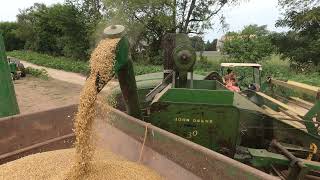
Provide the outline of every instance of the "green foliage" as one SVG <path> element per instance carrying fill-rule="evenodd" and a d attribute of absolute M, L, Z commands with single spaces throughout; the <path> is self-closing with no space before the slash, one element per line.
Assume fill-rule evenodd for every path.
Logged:
<path fill-rule="evenodd" d="M 57 69 L 71 72 L 80 73 L 86 76 L 89 71 L 89 66 L 88 62 L 74 60 L 74 59 L 62 57 L 56 57 L 44 54 L 28 51 L 10 51 L 12 52 L 7 52 L 7 55 L 10 56 L 27 61 L 28 62 L 41 66 Z M 138 75 L 157 72 L 161 72 L 163 68 L 161 67 L 163 66 L 155 65 L 151 65 L 139 63 L 134 63 L 134 70 L 136 75 Z"/>
<path fill-rule="evenodd" d="M 15 50 L 22 49 L 24 45 L 24 41 L 17 37 L 16 31 L 18 27 L 18 23 L 14 22 L 0 22 L 0 34 L 4 35 L 3 36 L 6 50 L 9 51 Z"/>
<path fill-rule="evenodd" d="M 77 8 L 78 12 L 80 12 L 82 17 L 81 18 L 82 22 L 85 24 L 87 33 L 90 40 L 90 44 L 92 48 L 97 44 L 96 40 L 101 36 L 101 28 L 100 30 L 99 24 L 103 18 L 103 16 L 106 12 L 106 8 L 103 4 L 102 0 L 65 0 L 66 4 L 71 5 Z M 100 33 L 98 37 L 97 33 Z M 103 29 L 106 27 L 102 27 Z"/>
<path fill-rule="evenodd" d="M 273 55 L 271 59 L 266 61 L 262 61 L 261 63 L 263 67 L 262 80 L 266 79 L 266 77 L 271 76 L 277 79 L 284 80 L 291 80 L 317 86 L 320 86 L 319 73 L 314 71 L 301 73 L 297 73 L 291 69 L 289 61 L 280 60 L 279 56 Z M 89 70 L 88 63 L 81 61 L 77 61 L 73 59 L 61 57 L 55 57 L 43 54 L 33 52 L 25 51 L 13 51 L 11 52 L 7 52 L 7 55 L 10 56 L 25 60 L 32 63 L 42 66 L 63 70 L 72 72 L 81 73 L 86 75 Z M 211 54 L 196 62 L 194 72 L 198 74 L 205 75 L 212 71 L 220 71 L 220 63 L 225 62 L 233 62 L 233 61 L 224 57 L 225 56 L 214 54 L 211 58 Z M 146 74 L 151 73 L 164 71 L 162 65 L 155 65 L 145 64 L 140 62 L 138 63 L 134 63 L 134 70 L 136 75 Z M 238 73 L 242 74 L 242 71 Z"/>
<path fill-rule="evenodd" d="M 60 57 L 56 57 L 44 54 L 28 51 L 10 51 L 12 52 L 7 52 L 7 55 L 10 56 L 27 61 L 34 64 L 46 67 L 62 70 L 79 73 L 86 74 L 87 74 L 89 68 L 88 67 L 88 63 L 83 61 L 78 61 L 70 58 Z"/>
<path fill-rule="evenodd" d="M 159 64 L 163 61 L 156 61 L 157 59 L 161 60 L 162 52 L 160 49 L 162 49 L 161 44 L 164 37 L 168 32 L 174 33 L 177 32 L 191 34 L 200 34 L 204 32 L 204 30 L 211 28 L 212 22 L 212 17 L 217 16 L 223 6 L 229 3 L 232 3 L 238 0 L 228 0 L 224 1 L 216 0 L 199 0 L 195 1 L 181 0 L 174 1 L 170 0 L 141 0 L 137 1 L 127 0 L 122 1 L 104 0 L 105 7 L 107 7 L 106 22 L 105 24 L 122 24 L 126 26 L 128 31 L 128 35 L 131 43 L 131 51 L 134 61 L 137 61 L 139 52 L 143 51 L 151 59 L 150 63 Z"/>
<path fill-rule="evenodd" d="M 288 9 L 285 15 L 285 17 L 277 22 L 277 25 L 285 27 L 286 26 L 291 28 L 291 31 L 284 33 L 275 33 L 272 37 L 272 41 L 277 47 L 277 52 L 282 55 L 282 59 L 289 59 L 294 67 L 299 70 L 303 70 L 313 65 L 317 66 L 320 65 L 320 8 L 319 6 L 317 7 L 313 7 L 309 9 L 304 9 L 299 12 L 299 11 Z"/>
<path fill-rule="evenodd" d="M 72 5 L 76 7 L 83 15 L 85 19 L 84 20 L 86 24 L 92 28 L 96 28 L 95 27 L 102 18 L 102 12 L 106 11 L 101 0 L 66 0 L 66 4 Z"/>
<path fill-rule="evenodd" d="M 214 39 L 211 43 L 209 40 L 205 43 L 205 51 L 216 51 L 217 49 L 217 43 L 218 39 Z"/>
<path fill-rule="evenodd" d="M 138 61 L 141 56 L 140 54 L 142 53 L 146 55 L 145 61 L 155 64 L 159 64 L 163 61 L 157 61 L 161 55 L 161 43 L 163 38 L 166 33 L 172 29 L 174 22 L 172 18 L 172 14 L 173 14 L 171 1 L 163 0 L 144 0 L 134 1 L 128 0 L 120 1 L 108 0 L 104 0 L 104 3 L 107 8 L 107 14 L 105 19 L 105 23 L 100 26 L 105 26 L 104 24 L 124 24 L 127 28 L 127 33 L 130 41 L 130 45 L 133 61 Z"/>
<path fill-rule="evenodd" d="M 218 17 L 221 10 L 225 5 L 229 5 L 240 2 L 239 0 L 176 0 L 171 2 L 176 4 L 176 19 L 177 31 L 181 33 L 186 33 L 201 34 L 207 29 L 211 29 L 213 24 L 214 23 L 210 20 L 214 17 Z M 223 18 L 219 19 L 223 22 L 224 20 Z"/>
<path fill-rule="evenodd" d="M 159 65 L 150 65 L 142 64 L 134 63 L 134 69 L 135 75 L 139 75 L 146 74 L 150 73 L 161 72 L 163 71 L 163 67 Z"/>
<path fill-rule="evenodd" d="M 200 52 L 205 50 L 205 44 L 202 37 L 198 36 L 194 36 L 190 38 L 192 47 L 197 51 L 201 51 Z"/>
<path fill-rule="evenodd" d="M 312 7 L 315 7 L 320 5 L 320 1 L 318 0 L 278 0 L 280 6 L 286 10 L 286 12 L 298 11 L 302 11 L 308 9 Z"/>
<path fill-rule="evenodd" d="M 35 77 L 46 80 L 50 79 L 49 78 L 48 72 L 44 69 L 36 69 L 31 67 L 27 67 L 25 70 L 26 74 L 28 74 Z"/>
<path fill-rule="evenodd" d="M 75 6 L 66 4 L 58 4 L 48 7 L 43 4 L 34 4 L 34 6 L 22 11 L 18 16 L 18 22 L 17 37 L 26 41 L 25 49 L 53 55 L 63 56 L 80 59 L 85 59 L 88 57 L 89 41 L 86 24 L 83 22 L 84 16 Z"/>
<path fill-rule="evenodd" d="M 257 62 L 262 60 L 268 57 L 272 54 L 274 50 L 274 46 L 272 45 L 270 35 L 269 37 L 269 32 L 266 28 L 266 26 L 249 25 L 245 27 L 240 33 L 232 32 L 226 34 L 225 40 L 223 48 L 223 52 L 238 62 Z"/>

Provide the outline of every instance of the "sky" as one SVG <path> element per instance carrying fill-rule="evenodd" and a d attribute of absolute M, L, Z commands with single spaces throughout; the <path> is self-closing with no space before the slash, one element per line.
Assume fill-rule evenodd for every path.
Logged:
<path fill-rule="evenodd" d="M 280 9 L 277 5 L 277 0 L 249 0 L 248 2 L 244 2 L 240 5 L 231 7 L 226 7 L 223 11 L 224 16 L 226 17 L 226 21 L 229 25 L 229 31 L 240 31 L 245 25 L 254 24 L 263 25 L 267 25 L 269 30 L 280 32 L 287 29 L 277 28 L 275 26 L 275 21 L 281 17 L 281 13 Z M 56 3 L 62 2 L 65 0 L 5 0 L 0 7 L 0 21 L 16 21 L 16 16 L 19 12 L 19 9 L 24 9 L 32 6 L 35 2 L 42 3 L 49 5 Z M 208 30 L 205 35 L 205 40 L 212 40 L 216 38 L 220 38 L 225 32 L 221 29 L 219 24 L 215 24 L 212 30 Z M 215 21 L 218 19 L 214 19 Z"/>
<path fill-rule="evenodd" d="M 0 21 L 16 21 L 16 15 L 19 14 L 19 9 L 25 9 L 31 6 L 35 3 L 43 3 L 49 5 L 56 3 L 63 2 L 65 1 L 63 0 L 2 0 L 5 1 L 1 3 L 0 10 Z"/>
<path fill-rule="evenodd" d="M 251 0 L 241 3 L 240 5 L 229 7 L 224 8 L 223 13 L 226 19 L 226 21 L 229 25 L 229 31 L 239 31 L 243 29 L 247 25 L 252 24 L 263 25 L 267 25 L 268 29 L 272 31 L 281 32 L 285 31 L 288 29 L 280 28 L 276 28 L 275 25 L 276 21 L 281 17 L 281 10 L 278 4 L 278 0 Z M 220 38 L 225 32 L 220 28 L 218 24 L 213 27 L 213 30 L 209 30 L 205 35 L 205 40 L 212 40 L 212 38 Z"/>

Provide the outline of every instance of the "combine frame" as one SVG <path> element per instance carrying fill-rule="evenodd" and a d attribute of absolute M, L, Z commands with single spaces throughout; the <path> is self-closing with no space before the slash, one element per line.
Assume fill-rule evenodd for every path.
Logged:
<path fill-rule="evenodd" d="M 318 132 L 319 120 L 318 116 L 320 112 L 320 88 L 318 87 L 308 85 L 292 81 L 283 81 L 277 80 L 270 78 L 268 82 L 271 92 L 271 96 L 265 94 L 257 91 L 257 95 L 262 98 L 267 105 L 263 105 L 263 108 L 270 114 L 276 117 L 281 120 L 288 122 L 293 126 L 297 128 L 303 129 L 307 132 L 315 136 L 320 137 Z M 315 103 L 311 103 L 297 97 L 290 97 L 287 104 L 281 101 L 277 99 L 282 99 L 278 95 L 276 99 L 272 97 L 272 96 L 276 96 L 274 92 L 274 86 L 278 86 L 297 91 L 310 96 L 315 99 Z"/>

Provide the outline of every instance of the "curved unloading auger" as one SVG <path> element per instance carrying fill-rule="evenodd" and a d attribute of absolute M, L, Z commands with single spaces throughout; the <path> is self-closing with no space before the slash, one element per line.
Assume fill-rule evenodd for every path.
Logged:
<path fill-rule="evenodd" d="M 135 118 L 142 119 L 142 116 L 138 97 L 137 88 L 134 71 L 133 68 L 133 64 L 130 58 L 129 49 L 129 43 L 128 39 L 125 34 L 125 30 L 124 26 L 118 25 L 113 25 L 108 27 L 104 31 L 104 36 L 107 38 L 121 38 L 117 46 L 116 53 L 114 68 L 114 71 L 118 78 L 120 86 L 126 106 L 127 113 Z M 98 92 L 101 91 L 105 84 L 105 82 L 101 82 L 97 76 L 97 83 L 96 81 Z"/>

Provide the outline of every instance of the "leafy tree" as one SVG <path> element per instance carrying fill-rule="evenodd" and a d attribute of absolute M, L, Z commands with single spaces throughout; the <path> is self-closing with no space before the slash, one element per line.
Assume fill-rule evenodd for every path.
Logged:
<path fill-rule="evenodd" d="M 198 52 L 199 52 L 200 57 L 201 61 L 204 57 L 203 54 L 203 52 L 205 49 L 205 44 L 202 37 L 198 36 L 194 36 L 190 38 L 192 47 Z"/>
<path fill-rule="evenodd" d="M 290 1 L 286 0 L 280 0 L 279 2 L 286 10 L 284 17 L 277 22 L 277 26 L 288 27 L 292 30 L 286 33 L 275 33 L 272 37 L 272 41 L 277 47 L 277 52 L 282 55 L 282 58 L 290 60 L 293 65 L 300 69 L 310 65 L 311 64 L 316 65 L 320 65 L 320 54 L 319 50 L 320 46 L 320 1 L 316 0 L 305 1 L 299 0 L 294 0 Z"/>
<path fill-rule="evenodd" d="M 48 7 L 43 4 L 33 4 L 35 5 L 23 11 L 17 16 L 19 25 L 17 32 L 18 37 L 26 41 L 25 48 L 28 49 L 44 53 L 55 55 L 62 55 L 74 58 L 85 59 L 88 57 L 89 41 L 87 27 L 83 20 L 83 15 L 74 5 L 60 4 L 56 4 L 50 7 Z"/>
<path fill-rule="evenodd" d="M 233 58 L 239 62 L 256 62 L 260 61 L 269 56 L 273 53 L 274 49 L 269 34 L 270 34 L 266 26 L 249 25 L 245 27 L 240 33 L 234 32 L 230 32 L 226 34 L 223 49 L 223 53 L 228 55 Z"/>
<path fill-rule="evenodd" d="M 217 43 L 218 39 L 215 39 L 211 42 L 208 40 L 205 45 L 205 51 L 216 51 L 217 49 Z"/>
<path fill-rule="evenodd" d="M 0 25 L 0 34 L 2 34 L 4 39 L 6 50 L 9 51 L 21 49 L 23 49 L 24 45 L 24 41 L 17 37 L 16 32 L 16 31 L 18 27 L 18 23 L 14 22 L 1 22 Z"/>
<path fill-rule="evenodd" d="M 101 0 L 66 0 L 66 4 L 72 5 L 78 8 L 84 15 L 85 19 L 87 22 L 88 23 L 92 23 L 96 24 L 99 20 L 100 21 L 103 15 L 103 13 L 105 10 L 105 8 Z"/>
<path fill-rule="evenodd" d="M 127 31 L 131 45 L 131 52 L 135 61 L 142 58 L 146 61 L 155 64 L 162 64 L 161 55 L 161 44 L 162 40 L 167 32 L 173 32 L 172 27 L 174 27 L 172 0 L 141 0 L 137 1 L 125 0 L 120 2 L 112 0 L 104 0 L 105 6 L 109 8 L 107 8 L 106 20 L 106 24 L 122 24 L 127 27 Z M 140 47 L 144 47 L 144 57 L 140 57 L 141 55 L 140 51 Z"/>
<path fill-rule="evenodd" d="M 188 33 L 202 34 L 204 30 L 212 28 L 212 23 L 211 19 L 215 16 L 219 15 L 219 13 L 225 5 L 230 4 L 234 4 L 238 2 L 240 2 L 236 0 L 177 0 L 175 1 L 176 5 L 176 20 L 177 28 L 178 32 L 183 33 L 185 33 L 190 34 Z"/>
<path fill-rule="evenodd" d="M 97 37 L 94 36 L 97 29 L 98 24 L 100 23 L 103 17 L 103 16 L 106 12 L 106 8 L 102 2 L 102 0 L 66 0 L 66 4 L 70 5 L 75 6 L 82 15 L 83 21 L 86 24 L 88 33 L 93 39 Z M 94 41 L 92 40 L 90 41 L 94 43 Z"/>
<path fill-rule="evenodd" d="M 193 1 L 185 0 L 141 0 L 137 1 L 127 0 L 122 1 L 104 0 L 105 7 L 107 7 L 107 11 L 106 18 L 111 20 L 106 24 L 111 24 L 118 23 L 123 24 L 127 27 L 132 46 L 131 45 L 133 54 L 143 42 L 148 45 L 147 49 L 147 53 L 151 61 L 154 59 L 161 59 L 161 42 L 167 32 L 177 32 L 191 34 L 202 34 L 204 30 L 212 27 L 211 19 L 215 16 L 217 16 L 221 10 L 226 4 L 238 2 L 237 0 L 191 0 Z"/>
<path fill-rule="evenodd" d="M 214 39 L 212 42 L 212 51 L 217 51 L 217 45 L 218 39 Z"/>
<path fill-rule="evenodd" d="M 320 4 L 320 0 L 278 0 L 280 6 L 286 10 L 286 12 L 299 11 L 303 11 L 310 8 L 318 6 Z"/>
<path fill-rule="evenodd" d="M 192 46 L 196 51 L 200 51 L 201 52 L 205 50 L 205 44 L 202 37 L 198 36 L 194 36 L 190 38 L 192 45 Z"/>

